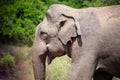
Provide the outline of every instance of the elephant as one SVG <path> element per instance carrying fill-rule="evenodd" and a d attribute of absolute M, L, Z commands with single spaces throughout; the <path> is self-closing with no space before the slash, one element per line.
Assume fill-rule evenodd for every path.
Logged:
<path fill-rule="evenodd" d="M 61 4 L 52 4 L 47 11 L 43 20 L 37 27 L 36 29 L 35 38 L 32 49 L 32 57 L 33 67 L 35 78 L 35 80 L 45 80 L 45 71 L 46 65 L 45 66 L 46 58 L 49 65 L 56 57 L 59 57 L 65 55 L 69 55 L 67 56 L 71 58 L 71 65 L 70 70 L 68 74 L 68 80 L 111 80 L 114 76 L 119 78 L 120 76 L 120 5 L 109 6 L 103 7 L 91 7 L 79 9 L 77 9 Z"/>

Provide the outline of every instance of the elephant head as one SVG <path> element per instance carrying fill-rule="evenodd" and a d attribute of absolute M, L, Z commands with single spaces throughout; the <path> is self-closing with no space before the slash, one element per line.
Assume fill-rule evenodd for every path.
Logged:
<path fill-rule="evenodd" d="M 80 47 L 82 45 L 81 36 L 81 32 L 79 23 L 77 17 L 78 14 L 77 9 L 74 9 L 64 5 L 62 5 L 55 4 L 51 6 L 46 13 L 44 20 L 38 25 L 36 30 L 35 39 L 33 47 L 33 56 L 32 54 L 33 59 L 33 63 L 35 78 L 37 80 L 44 80 L 45 78 L 45 65 L 46 55 L 48 58 L 48 64 L 50 64 L 52 60 L 56 57 L 58 57 L 67 54 L 70 58 L 71 56 L 71 47 L 73 43 L 76 39 L 78 39 L 78 43 Z"/>

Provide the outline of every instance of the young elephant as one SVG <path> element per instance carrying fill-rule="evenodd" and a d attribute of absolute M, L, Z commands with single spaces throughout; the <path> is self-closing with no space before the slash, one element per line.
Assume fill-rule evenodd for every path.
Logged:
<path fill-rule="evenodd" d="M 120 77 L 120 26 L 120 5 L 96 8 L 76 9 L 68 7 L 68 6 L 58 4 L 54 4 L 49 8 L 43 21 L 37 26 L 33 48 L 33 56 L 32 54 L 33 64 L 34 70 L 35 80 L 45 80 L 45 64 L 46 56 L 48 56 L 48 63 L 50 64 L 52 60 L 56 57 L 62 56 L 66 54 L 70 57 L 72 58 L 72 65 L 69 73 L 68 80 L 112 80 L 113 76 Z"/>

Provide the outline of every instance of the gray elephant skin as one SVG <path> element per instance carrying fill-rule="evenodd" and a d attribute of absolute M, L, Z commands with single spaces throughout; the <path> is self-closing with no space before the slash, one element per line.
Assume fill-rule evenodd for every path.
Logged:
<path fill-rule="evenodd" d="M 86 8 L 82 9 L 76 9 L 63 5 L 58 4 L 54 4 L 49 7 L 49 8 L 42 22 L 37 26 L 34 43 L 33 46 L 32 56 L 33 66 L 34 70 L 35 80 L 45 80 L 45 64 L 46 58 L 47 56 L 48 64 L 50 64 L 55 57 L 59 57 L 64 55 L 68 55 L 72 60 L 71 67 L 68 76 L 68 80 L 112 80 L 113 76 L 120 77 L 120 5 L 111 6 L 95 8 L 95 7 Z"/>

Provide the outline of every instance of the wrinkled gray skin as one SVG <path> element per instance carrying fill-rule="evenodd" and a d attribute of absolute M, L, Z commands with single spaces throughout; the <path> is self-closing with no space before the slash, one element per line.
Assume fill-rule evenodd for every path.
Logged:
<path fill-rule="evenodd" d="M 46 56 L 48 56 L 48 63 L 50 64 L 52 60 L 56 57 L 62 56 L 66 54 L 72 59 L 72 65 L 69 72 L 68 80 L 112 80 L 113 76 L 120 77 L 120 5 L 97 8 L 93 8 L 79 9 L 70 8 L 70 7 L 64 5 L 54 4 L 49 8 L 43 21 L 37 26 L 34 44 L 33 47 L 33 56 L 32 54 L 33 60 L 34 72 L 35 76 L 35 80 L 45 80 L 45 64 Z"/>

